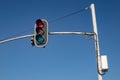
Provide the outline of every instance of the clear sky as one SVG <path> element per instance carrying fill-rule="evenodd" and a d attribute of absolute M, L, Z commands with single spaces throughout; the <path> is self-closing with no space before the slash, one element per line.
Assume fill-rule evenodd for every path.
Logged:
<path fill-rule="evenodd" d="M 32 34 L 34 33 L 34 26 L 36 19 L 40 19 L 44 18 L 44 19 L 48 20 L 49 28 L 49 32 L 54 31 L 76 31 L 91 32 L 93 31 L 92 24 L 91 14 L 90 10 L 85 11 L 72 16 L 67 17 L 63 19 L 55 21 L 54 20 L 65 15 L 82 9 L 88 6 L 92 3 L 95 3 L 97 21 L 99 37 L 100 45 L 100 49 L 101 55 L 108 55 L 109 71 L 103 76 L 103 80 L 119 80 L 120 78 L 120 62 L 119 64 L 120 58 L 119 59 L 120 54 L 120 50 L 119 52 L 120 46 L 119 47 L 120 43 L 119 44 L 120 39 L 119 35 L 120 33 L 120 4 L 119 6 L 120 1 L 118 0 L 0 0 L 0 40 L 3 40 L 9 38 L 23 35 Z M 94 41 L 93 39 L 87 40 L 85 35 L 49 35 L 49 40 L 47 45 L 46 48 L 42 48 L 32 47 L 31 44 L 30 39 L 32 38 L 27 38 L 14 41 L 2 44 L 0 44 L 0 80 L 97 80 L 97 73 L 95 53 Z"/>

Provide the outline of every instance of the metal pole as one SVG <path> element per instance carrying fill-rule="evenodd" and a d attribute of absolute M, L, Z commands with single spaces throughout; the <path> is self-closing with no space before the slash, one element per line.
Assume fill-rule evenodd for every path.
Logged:
<path fill-rule="evenodd" d="M 26 35 L 13 38 L 12 38 L 6 40 L 0 41 L 0 44 L 11 41 L 20 39 L 30 37 L 34 36 L 34 34 L 29 34 L 31 35 Z"/>
<path fill-rule="evenodd" d="M 59 34 L 58 35 L 64 34 L 67 35 L 71 34 L 80 35 L 94 35 L 94 33 L 92 32 L 49 32 L 50 36 L 51 35 Z"/>
<path fill-rule="evenodd" d="M 93 28 L 94 32 L 49 32 L 48 34 L 52 35 L 56 34 L 60 34 L 58 35 L 63 34 L 71 34 L 84 35 L 94 35 L 95 44 L 96 56 L 97 63 L 98 75 L 98 80 L 102 80 L 102 75 L 101 62 L 101 58 L 99 46 L 98 34 L 97 29 L 97 24 L 96 20 L 95 9 L 94 4 L 91 4 L 90 7 L 92 15 Z M 24 38 L 30 37 L 34 36 L 34 34 L 30 34 L 30 35 L 21 36 L 13 38 L 8 39 L 6 40 L 0 41 L 0 44 L 11 41 Z"/>
<path fill-rule="evenodd" d="M 101 59 L 99 45 L 98 35 L 97 28 L 97 24 L 96 20 L 95 9 L 94 4 L 92 4 L 90 5 L 92 16 L 93 28 L 95 35 L 94 34 L 95 44 L 96 54 L 97 62 L 98 76 L 98 80 L 102 80 L 102 76 L 101 63 Z"/>
<path fill-rule="evenodd" d="M 94 35 L 94 33 L 92 32 L 50 32 L 47 34 L 51 35 L 60 34 L 58 35 L 63 34 L 67 34 L 65 35 L 72 34 L 76 34 L 81 35 L 79 34 L 84 35 Z M 34 34 L 29 34 L 31 35 L 26 35 L 17 37 L 4 40 L 0 41 L 0 44 L 8 42 L 15 40 L 16 40 L 20 39 L 34 36 Z"/>

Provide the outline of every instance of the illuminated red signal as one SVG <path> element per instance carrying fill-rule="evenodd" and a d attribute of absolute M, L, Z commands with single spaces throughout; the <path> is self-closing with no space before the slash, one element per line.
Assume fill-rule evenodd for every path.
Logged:
<path fill-rule="evenodd" d="M 36 21 L 36 25 L 41 28 L 45 27 L 44 26 L 44 23 L 39 19 L 37 20 Z"/>

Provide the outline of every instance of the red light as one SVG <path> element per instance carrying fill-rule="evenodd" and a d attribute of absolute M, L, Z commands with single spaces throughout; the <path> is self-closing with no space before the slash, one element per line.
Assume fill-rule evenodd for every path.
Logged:
<path fill-rule="evenodd" d="M 36 25 L 41 28 L 45 27 L 44 26 L 44 23 L 39 19 L 36 21 Z"/>

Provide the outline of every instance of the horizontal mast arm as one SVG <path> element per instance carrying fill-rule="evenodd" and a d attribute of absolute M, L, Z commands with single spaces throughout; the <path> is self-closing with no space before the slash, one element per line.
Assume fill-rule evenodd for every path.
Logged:
<path fill-rule="evenodd" d="M 29 34 L 31 35 L 26 35 L 13 38 L 8 39 L 1 41 L 0 40 L 0 44 L 7 42 L 10 42 L 11 41 L 20 39 L 30 37 L 34 36 L 34 34 Z"/>

